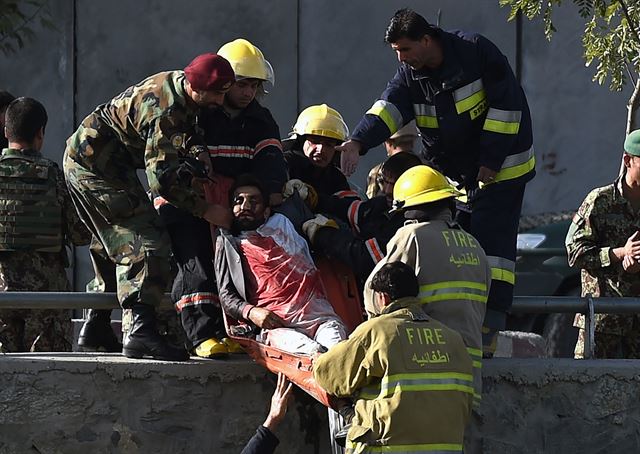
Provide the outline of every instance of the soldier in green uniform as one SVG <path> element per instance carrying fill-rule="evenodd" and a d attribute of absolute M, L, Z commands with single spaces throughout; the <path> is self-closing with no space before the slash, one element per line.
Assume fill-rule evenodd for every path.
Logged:
<path fill-rule="evenodd" d="M 587 196 L 574 217 L 566 238 L 569 265 L 581 268 L 582 296 L 590 294 L 594 297 L 640 297 L 640 129 L 628 134 L 624 144 L 624 174 L 612 184 L 592 190 Z M 636 314 L 596 314 L 595 357 L 600 358 L 640 358 L 640 316 Z M 583 315 L 577 314 L 575 325 L 581 329 L 575 352 L 576 358 L 582 358 L 584 354 L 585 323 Z"/>
<path fill-rule="evenodd" d="M 79 218 L 67 191 L 62 172 L 54 162 L 43 157 L 40 152 L 43 145 L 47 114 L 42 104 L 31 98 L 17 98 L 6 109 L 6 123 L 4 131 L 8 140 L 8 148 L 3 148 L 0 160 L 0 282 L 0 291 L 71 291 L 65 271 L 67 260 L 65 244 L 84 245 L 89 243 L 91 235 Z M 0 352 L 49 351 L 71 351 L 72 343 L 71 311 L 65 310 L 2 309 L 0 313 Z"/>
<path fill-rule="evenodd" d="M 170 345 L 157 331 L 155 310 L 162 298 L 169 275 L 170 240 L 163 224 L 155 210 L 136 174 L 137 169 L 144 169 L 151 191 L 160 195 L 174 205 L 215 225 L 229 227 L 231 219 L 229 210 L 218 205 L 207 204 L 196 190 L 183 184 L 177 176 L 181 156 L 201 152 L 188 145 L 197 133 L 194 129 L 199 109 L 221 106 L 225 93 L 236 79 L 228 61 L 216 54 L 204 54 L 195 58 L 184 70 L 164 72 L 151 76 L 126 90 L 105 104 L 99 106 L 85 118 L 76 132 L 68 139 L 64 159 L 64 170 L 73 200 L 81 216 L 97 240 L 91 253 L 97 277 L 89 288 L 107 292 L 115 283 L 120 305 L 132 310 L 133 320 L 131 330 L 124 340 L 123 352 L 125 356 L 135 358 L 146 356 L 162 360 L 185 360 L 189 357 L 185 349 Z M 93 317 L 94 326 L 100 326 L 99 320 Z"/>

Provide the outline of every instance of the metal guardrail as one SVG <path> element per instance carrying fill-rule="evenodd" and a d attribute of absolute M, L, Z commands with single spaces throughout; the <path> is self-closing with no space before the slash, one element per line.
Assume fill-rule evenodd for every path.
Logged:
<path fill-rule="evenodd" d="M 618 313 L 627 314 L 640 313 L 640 298 L 621 298 L 605 297 L 601 298 L 583 297 L 558 297 L 516 296 L 513 302 L 511 313 L 516 314 L 569 313 L 581 313 L 586 315 L 585 358 L 590 358 L 594 356 L 595 318 L 595 313 Z M 0 292 L 0 309 L 115 309 L 120 307 L 115 293 L 54 292 Z M 173 307 L 169 295 L 165 295 L 161 305 L 161 309 L 169 309 Z"/>
<path fill-rule="evenodd" d="M 0 292 L 0 309 L 112 309 L 116 309 L 120 308 L 117 298 L 115 293 L 69 292 Z M 161 305 L 161 309 L 172 309 L 173 305 L 168 295 L 165 295 Z"/>
<path fill-rule="evenodd" d="M 594 298 L 588 295 L 584 297 L 528 297 L 524 296 L 514 297 L 511 313 L 516 314 L 539 313 L 581 313 L 585 315 L 584 359 L 592 359 L 595 353 L 595 313 L 631 314 L 640 312 L 640 298 L 618 298 L 610 297 Z"/>
<path fill-rule="evenodd" d="M 535 255 L 548 256 L 546 255 L 553 256 L 567 257 L 567 252 L 565 248 L 544 248 L 522 249 L 517 249 L 517 257 L 524 256 L 531 256 Z"/>

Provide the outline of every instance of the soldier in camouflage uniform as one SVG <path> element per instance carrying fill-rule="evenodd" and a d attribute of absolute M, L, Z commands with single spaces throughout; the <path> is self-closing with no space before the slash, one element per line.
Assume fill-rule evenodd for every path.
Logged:
<path fill-rule="evenodd" d="M 100 244 L 92 252 L 96 274 L 96 290 L 108 290 L 109 282 L 116 284 L 119 301 L 123 308 L 132 309 L 133 319 L 131 330 L 124 340 L 123 352 L 127 357 L 138 358 L 146 356 L 162 360 L 187 360 L 189 355 L 184 349 L 170 345 L 157 331 L 155 310 L 162 298 L 169 276 L 170 241 L 164 225 L 155 210 L 136 174 L 137 169 L 145 169 L 150 189 L 176 206 L 216 225 L 229 226 L 231 219 L 230 211 L 218 205 L 210 205 L 192 188 L 180 184 L 176 171 L 180 164 L 180 157 L 199 150 L 189 150 L 188 144 L 195 131 L 196 118 L 201 108 L 219 106 L 223 103 L 224 94 L 235 80 L 232 68 L 224 58 L 214 54 L 205 54 L 197 57 L 182 71 L 163 72 L 152 76 L 129 88 L 107 103 L 99 106 L 82 123 L 76 132 L 68 139 L 64 160 L 64 170 L 72 197 L 81 216 Z"/>
<path fill-rule="evenodd" d="M 628 135 L 624 145 L 624 174 L 612 184 L 594 190 L 589 193 L 574 217 L 566 238 L 569 265 L 581 267 L 582 295 L 590 294 L 594 297 L 640 297 L 640 129 Z M 636 314 L 596 314 L 595 357 L 600 358 L 640 358 L 640 316 Z M 583 315 L 577 314 L 575 325 L 581 329 L 575 352 L 576 358 L 582 358 L 584 354 L 585 322 Z"/>
<path fill-rule="evenodd" d="M 91 235 L 79 218 L 69 196 L 62 172 L 55 163 L 41 155 L 47 116 L 45 108 L 38 101 L 28 98 L 18 98 L 6 108 L 6 131 L 9 147 L 3 149 L 0 159 L 0 215 L 2 222 L 0 229 L 0 290 L 5 291 L 71 291 L 65 270 L 68 265 L 65 244 L 84 245 L 89 243 Z M 0 313 L 0 352 L 50 351 L 71 351 L 73 341 L 72 336 L 71 311 L 65 310 L 2 309 Z"/>

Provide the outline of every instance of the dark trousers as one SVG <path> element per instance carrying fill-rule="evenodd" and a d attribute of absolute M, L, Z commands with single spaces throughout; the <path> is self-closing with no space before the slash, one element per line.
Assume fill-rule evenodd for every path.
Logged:
<path fill-rule="evenodd" d="M 510 181 L 488 185 L 481 189 L 468 190 L 468 204 L 459 204 L 456 219 L 462 227 L 474 236 L 484 249 L 491 267 L 492 277 L 491 286 L 487 304 L 484 326 L 494 329 L 501 330 L 505 328 L 506 315 L 512 304 L 515 279 L 515 270 L 516 248 L 518 228 L 525 186 L 525 182 L 514 182 Z"/>
<path fill-rule="evenodd" d="M 164 205 L 159 210 L 161 217 L 167 221 L 167 228 L 171 241 L 173 256 L 177 266 L 177 274 L 173 282 L 171 296 L 181 320 L 190 348 L 195 347 L 204 341 L 213 337 L 220 339 L 226 336 L 221 309 L 217 294 L 213 263 L 214 253 L 209 223 L 203 219 L 195 217 L 190 214 L 170 205 Z"/>

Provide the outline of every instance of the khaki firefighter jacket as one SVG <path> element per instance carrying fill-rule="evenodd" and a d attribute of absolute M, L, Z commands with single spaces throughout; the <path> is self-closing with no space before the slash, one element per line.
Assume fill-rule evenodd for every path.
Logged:
<path fill-rule="evenodd" d="M 462 453 L 463 435 L 471 410 L 473 395 L 472 363 L 460 335 L 432 318 L 426 315 L 415 298 L 404 298 L 393 302 L 382 310 L 382 314 L 358 326 L 348 339 L 334 346 L 314 362 L 314 378 L 330 394 L 340 397 L 352 396 L 355 401 L 355 416 L 348 435 L 347 453 L 389 452 L 415 453 L 456 452 Z"/>

